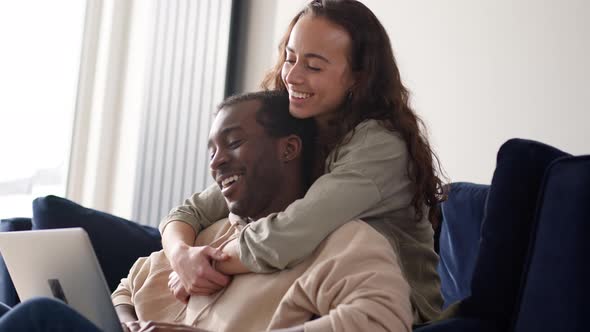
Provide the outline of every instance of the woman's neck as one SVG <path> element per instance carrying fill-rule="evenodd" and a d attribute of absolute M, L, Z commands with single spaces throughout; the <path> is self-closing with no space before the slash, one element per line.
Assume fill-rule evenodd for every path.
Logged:
<path fill-rule="evenodd" d="M 316 120 L 317 131 L 315 140 L 317 144 L 314 144 L 313 169 L 311 173 L 313 183 L 318 178 L 325 173 L 325 163 L 327 157 L 336 144 L 338 139 L 340 128 L 334 116 L 330 117 L 323 116 L 323 117 L 314 119 Z"/>
<path fill-rule="evenodd" d="M 329 145 L 331 141 L 333 141 L 334 137 L 338 136 L 341 129 L 339 124 L 334 115 L 323 115 L 323 116 L 315 118 L 317 129 L 316 139 L 319 144 L 324 146 Z"/>

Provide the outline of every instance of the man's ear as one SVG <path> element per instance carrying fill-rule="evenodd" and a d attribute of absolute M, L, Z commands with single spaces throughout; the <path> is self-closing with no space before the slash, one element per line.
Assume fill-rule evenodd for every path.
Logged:
<path fill-rule="evenodd" d="M 280 139 L 279 144 L 279 158 L 284 162 L 289 162 L 297 158 L 301 155 L 302 149 L 302 142 L 299 136 L 295 135 L 290 135 Z"/>

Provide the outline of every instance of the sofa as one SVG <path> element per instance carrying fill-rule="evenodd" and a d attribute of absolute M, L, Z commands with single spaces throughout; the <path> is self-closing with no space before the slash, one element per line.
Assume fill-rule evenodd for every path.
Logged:
<path fill-rule="evenodd" d="M 586 302 L 588 273 L 585 234 L 589 234 L 585 205 L 590 202 L 590 156 L 573 156 L 550 146 L 530 140 L 512 139 L 502 145 L 497 156 L 497 165 L 490 185 L 461 182 L 450 184 L 449 199 L 440 205 L 441 220 L 436 239 L 440 260 L 438 268 L 444 301 L 443 314 L 440 320 L 414 329 L 421 332 L 436 331 L 585 331 L 584 319 L 590 312 L 590 307 Z M 161 249 L 160 236 L 157 229 L 80 206 L 63 198 L 48 196 L 35 199 L 33 203 L 33 219 L 17 218 L 0 221 L 0 231 L 73 227 L 82 227 L 88 232 L 109 286 L 113 291 L 137 258 Z M 0 301 L 11 306 L 19 302 L 5 267 L 0 259 Z"/>
<path fill-rule="evenodd" d="M 438 267 L 445 309 L 440 320 L 415 330 L 421 332 L 456 331 L 587 331 L 585 320 L 590 314 L 586 298 L 590 293 L 587 286 L 589 249 L 584 236 L 590 234 L 590 220 L 585 207 L 590 201 L 590 156 L 574 156 L 542 143 L 528 140 L 511 139 L 498 150 L 496 166 L 490 186 L 467 183 L 453 183 L 451 187 L 448 200 L 441 205 L 442 223 L 438 241 L 440 260 Z"/>

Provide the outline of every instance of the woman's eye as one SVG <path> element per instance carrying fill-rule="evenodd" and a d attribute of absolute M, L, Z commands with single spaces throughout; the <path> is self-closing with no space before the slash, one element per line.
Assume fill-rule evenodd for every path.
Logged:
<path fill-rule="evenodd" d="M 285 61 L 286 63 L 293 64 L 295 63 L 295 60 L 293 59 L 286 58 Z"/>
<path fill-rule="evenodd" d="M 319 71 L 322 69 L 320 68 L 311 66 L 307 66 L 307 68 L 313 71 Z"/>

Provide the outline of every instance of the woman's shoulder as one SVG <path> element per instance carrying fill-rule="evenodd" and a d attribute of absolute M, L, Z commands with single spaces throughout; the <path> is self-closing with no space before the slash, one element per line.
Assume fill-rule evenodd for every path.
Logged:
<path fill-rule="evenodd" d="M 352 162 L 358 167 L 360 163 L 367 162 L 363 168 L 369 168 L 392 167 L 388 163 L 393 159 L 397 159 L 406 154 L 406 146 L 403 140 L 397 132 L 388 129 L 376 120 L 366 120 L 355 127 L 343 141 L 341 145 L 332 151 L 328 159 L 327 170 L 329 171 L 334 167 Z"/>
<path fill-rule="evenodd" d="M 383 146 L 387 146 L 391 149 L 405 149 L 405 144 L 398 132 L 386 128 L 380 121 L 372 119 L 364 121 L 357 125 L 347 138 L 343 146 L 348 146 L 352 148 Z"/>

